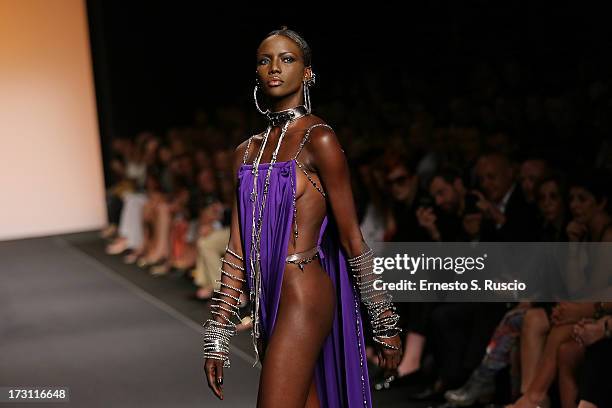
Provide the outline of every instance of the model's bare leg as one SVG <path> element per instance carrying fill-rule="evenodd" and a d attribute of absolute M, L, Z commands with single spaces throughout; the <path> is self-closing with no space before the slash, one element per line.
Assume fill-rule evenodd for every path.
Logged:
<path fill-rule="evenodd" d="M 332 282 L 317 260 L 306 265 L 303 272 L 294 265 L 287 265 L 284 273 L 281 296 L 275 329 L 266 348 L 260 382 L 258 401 L 258 408 L 302 407 L 319 408 L 318 399 L 313 381 L 315 365 L 323 343 L 332 328 L 335 305 L 335 295 Z"/>
<path fill-rule="evenodd" d="M 314 375 L 313 374 L 311 384 L 309 390 L 307 400 L 305 405 L 304 408 L 321 408 L 320 402 L 318 396 L 316 386 Z"/>
<path fill-rule="evenodd" d="M 521 362 L 521 393 L 524 393 L 529 387 L 536 372 L 537 366 L 542 354 L 546 340 L 546 337 L 550 329 L 550 324 L 545 310 L 541 308 L 533 308 L 526 312 L 521 333 L 521 344 L 520 348 Z"/>

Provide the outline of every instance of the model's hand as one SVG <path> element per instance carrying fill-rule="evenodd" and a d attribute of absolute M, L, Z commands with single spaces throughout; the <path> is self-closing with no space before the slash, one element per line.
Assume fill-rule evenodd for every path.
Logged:
<path fill-rule="evenodd" d="M 220 360 L 208 358 L 205 362 L 205 371 L 208 383 L 208 385 L 214 393 L 219 399 L 223 400 L 223 362 Z"/>
<path fill-rule="evenodd" d="M 389 349 L 378 343 L 374 343 L 377 350 L 378 360 L 378 365 L 382 368 L 390 371 L 396 369 L 399 364 L 401 360 L 403 350 L 400 337 L 398 334 L 390 338 L 382 339 L 381 340 L 390 345 L 395 346 L 399 350 Z"/>

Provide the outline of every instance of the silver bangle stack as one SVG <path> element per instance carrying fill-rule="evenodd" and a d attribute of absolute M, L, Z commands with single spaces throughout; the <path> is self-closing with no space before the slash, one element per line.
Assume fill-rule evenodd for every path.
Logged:
<path fill-rule="evenodd" d="M 204 357 L 223 361 L 223 368 L 230 368 L 229 347 L 231 337 L 236 334 L 236 323 L 232 321 L 231 317 L 236 317 L 240 322 L 239 307 L 240 297 L 227 292 L 229 288 L 239 294 L 243 293 L 241 286 L 247 281 L 236 274 L 244 275 L 244 267 L 224 258 L 229 254 L 236 258 L 244 264 L 243 258 L 235 252 L 227 246 L 225 256 L 221 259 L 222 265 L 220 269 L 221 275 L 221 279 L 215 281 L 220 283 L 220 290 L 215 289 L 211 307 L 211 314 L 218 316 L 223 320 L 222 322 L 212 319 L 208 319 L 204 324 Z M 235 274 L 228 272 L 224 269 L 225 264 L 239 272 Z M 239 282 L 237 287 L 231 284 L 232 280 Z"/>
<path fill-rule="evenodd" d="M 402 330 L 397 325 L 399 318 L 399 314 L 395 313 L 396 309 L 392 302 L 392 296 L 384 290 L 378 290 L 374 288 L 374 282 L 381 279 L 375 275 L 373 268 L 374 251 L 366 246 L 367 249 L 362 254 L 347 259 L 351 271 L 356 282 L 361 301 L 366 307 L 369 317 L 373 333 L 373 341 L 387 348 L 398 350 L 398 347 L 386 343 L 383 339 L 387 339 L 398 335 Z M 388 311 L 392 311 L 386 316 L 381 316 Z"/>

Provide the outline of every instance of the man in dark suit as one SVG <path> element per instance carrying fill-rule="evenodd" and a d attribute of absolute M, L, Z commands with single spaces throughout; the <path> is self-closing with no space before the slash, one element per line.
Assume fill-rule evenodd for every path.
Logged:
<path fill-rule="evenodd" d="M 489 153 L 481 156 L 478 160 L 476 166 L 476 172 L 479 184 L 483 192 L 473 191 L 479 196 L 478 206 L 481 210 L 486 221 L 482 224 L 480 240 L 485 241 L 503 242 L 522 241 L 532 241 L 537 240 L 539 224 L 537 210 L 534 206 L 528 203 L 521 188 L 517 184 L 514 169 L 508 157 L 500 153 Z"/>

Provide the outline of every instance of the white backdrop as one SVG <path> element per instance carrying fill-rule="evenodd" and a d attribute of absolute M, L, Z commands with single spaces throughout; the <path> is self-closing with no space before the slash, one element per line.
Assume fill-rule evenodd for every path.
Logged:
<path fill-rule="evenodd" d="M 103 177 L 86 11 L 84 0 L 0 0 L 0 240 L 38 236 L 94 229 L 102 226 L 106 220 Z"/>

